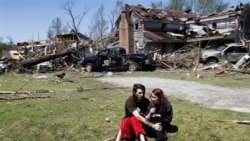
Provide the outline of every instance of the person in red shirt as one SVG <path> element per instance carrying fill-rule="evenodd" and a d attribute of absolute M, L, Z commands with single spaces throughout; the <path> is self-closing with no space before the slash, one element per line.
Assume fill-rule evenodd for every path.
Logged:
<path fill-rule="evenodd" d="M 162 126 L 158 123 L 154 124 L 148 121 L 144 118 L 149 104 L 149 100 L 145 97 L 145 86 L 141 84 L 134 84 L 132 90 L 132 95 L 128 97 L 125 103 L 125 116 L 122 120 L 121 122 L 119 131 L 116 138 L 116 141 L 125 140 L 130 140 L 140 139 L 140 141 L 145 141 L 146 132 L 145 131 L 142 124 L 146 125 L 154 129 L 155 130 L 161 131 L 162 130 Z"/>

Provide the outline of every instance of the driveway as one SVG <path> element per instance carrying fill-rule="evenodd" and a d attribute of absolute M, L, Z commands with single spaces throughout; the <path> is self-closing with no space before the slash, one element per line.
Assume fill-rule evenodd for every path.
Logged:
<path fill-rule="evenodd" d="M 133 83 L 140 83 L 144 84 L 149 91 L 153 88 L 159 88 L 163 89 L 165 94 L 177 97 L 181 99 L 185 100 L 202 105 L 206 107 L 220 109 L 226 109 L 235 111 L 244 112 L 250 113 L 250 89 L 244 88 L 236 88 L 222 87 L 205 84 L 200 84 L 200 83 L 181 80 L 174 80 L 157 78 L 141 77 L 115 77 L 107 77 L 97 78 L 98 80 L 115 84 L 122 86 L 132 87 Z"/>

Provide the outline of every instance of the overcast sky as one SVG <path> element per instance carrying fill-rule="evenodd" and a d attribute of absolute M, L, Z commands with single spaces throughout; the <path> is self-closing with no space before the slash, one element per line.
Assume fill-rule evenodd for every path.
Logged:
<path fill-rule="evenodd" d="M 66 0 L 0 0 L 0 37 L 6 40 L 8 36 L 13 39 L 14 43 L 35 40 L 43 40 L 47 39 L 47 32 L 52 20 L 53 20 L 57 17 L 61 18 L 64 25 L 66 25 L 66 22 L 71 20 L 69 16 L 61 7 Z M 83 17 L 82 23 L 80 27 L 80 32 L 87 35 L 88 30 L 94 15 L 102 4 L 104 5 L 105 11 L 106 16 L 108 16 L 111 10 L 115 8 L 116 0 L 77 0 L 75 5 L 73 9 L 73 12 L 75 15 L 81 12 L 83 8 L 87 8 L 89 10 L 87 14 Z M 152 2 L 157 2 L 160 0 L 123 0 L 123 4 L 127 3 L 128 4 L 135 5 L 140 4 L 146 7 Z M 225 0 L 225 2 L 230 2 L 231 5 L 236 5 L 239 0 Z M 244 3 L 249 2 L 250 0 L 240 0 Z"/>

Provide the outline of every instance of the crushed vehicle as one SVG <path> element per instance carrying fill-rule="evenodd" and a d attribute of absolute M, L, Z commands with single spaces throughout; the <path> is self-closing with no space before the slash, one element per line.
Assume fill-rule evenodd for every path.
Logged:
<path fill-rule="evenodd" d="M 205 49 L 201 51 L 200 62 L 203 63 L 207 64 L 211 64 L 223 61 L 227 61 L 231 63 L 235 63 L 239 60 L 245 55 L 248 53 L 248 49 L 243 46 L 242 44 L 238 43 L 228 43 L 230 44 L 221 45 L 215 48 L 209 49 Z"/>
<path fill-rule="evenodd" d="M 0 61 L 0 74 L 4 74 L 5 72 L 7 62 L 5 61 Z"/>
<path fill-rule="evenodd" d="M 250 68 L 250 52 L 245 55 L 235 64 L 233 66 L 234 69 L 238 69 L 242 68 L 245 69 Z"/>
<path fill-rule="evenodd" d="M 51 61 L 47 61 L 37 64 L 37 70 L 35 71 L 43 73 L 50 71 L 53 71 L 54 70 L 54 66 L 52 65 Z"/>
<path fill-rule="evenodd" d="M 131 71 L 153 69 L 154 67 L 154 62 L 152 56 L 149 54 L 142 54 L 144 53 L 138 54 L 126 54 L 126 52 L 125 48 L 119 47 L 113 47 L 111 48 L 106 48 L 102 49 L 95 55 L 85 57 L 82 61 L 81 64 L 86 70 L 88 72 L 101 70 L 102 71 L 106 70 Z"/>

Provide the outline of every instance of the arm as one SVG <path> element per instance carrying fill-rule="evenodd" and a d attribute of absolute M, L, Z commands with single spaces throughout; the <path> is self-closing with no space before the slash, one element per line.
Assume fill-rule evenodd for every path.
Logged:
<path fill-rule="evenodd" d="M 137 110 L 134 110 L 132 113 L 137 119 L 146 125 L 150 126 L 151 127 L 156 130 L 161 131 L 162 129 L 162 127 L 160 123 L 158 123 L 154 124 L 148 121 L 148 120 L 141 116 Z"/>
<path fill-rule="evenodd" d="M 150 120 L 155 112 L 156 112 L 156 108 L 152 107 L 152 108 L 149 107 L 150 110 L 149 111 L 145 118 L 148 120 Z"/>
<path fill-rule="evenodd" d="M 165 122 L 170 123 L 172 121 L 173 115 L 173 111 L 171 103 L 168 103 L 167 106 L 167 110 L 165 115 L 163 116 L 165 117 L 162 117 Z"/>
<path fill-rule="evenodd" d="M 121 131 L 120 129 L 116 137 L 116 141 L 120 141 L 122 137 L 121 136 Z"/>

